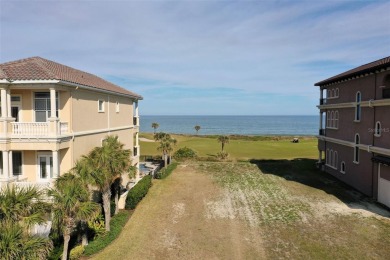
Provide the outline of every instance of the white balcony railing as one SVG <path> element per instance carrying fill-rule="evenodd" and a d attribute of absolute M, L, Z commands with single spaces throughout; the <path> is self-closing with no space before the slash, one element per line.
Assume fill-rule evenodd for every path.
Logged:
<path fill-rule="evenodd" d="M 59 122 L 59 133 L 60 135 L 68 133 L 68 122 Z"/>
<path fill-rule="evenodd" d="M 13 135 L 22 136 L 47 136 L 49 132 L 49 123 L 47 122 L 11 122 L 11 130 Z"/>
<path fill-rule="evenodd" d="M 48 136 L 49 133 L 50 135 L 50 123 L 48 122 L 11 122 L 11 134 L 15 136 L 28 136 L 37 137 Z M 57 130 L 59 135 L 62 135 L 68 133 L 69 129 L 68 128 L 68 123 L 66 122 L 58 122 L 58 126 Z"/>

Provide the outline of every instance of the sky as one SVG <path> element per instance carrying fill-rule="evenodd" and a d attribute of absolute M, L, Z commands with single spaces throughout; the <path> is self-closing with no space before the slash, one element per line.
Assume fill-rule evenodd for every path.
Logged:
<path fill-rule="evenodd" d="M 139 102 L 140 115 L 318 115 L 319 90 L 315 83 L 350 69 L 390 55 L 390 1 L 325 1 L 226 1 L 220 0 L 196 1 L 132 1 L 128 0 L 114 1 L 73 0 L 69 1 L 34 1 L 0 0 L 0 63 L 29 57 L 38 56 L 94 74 L 143 96 L 144 100 Z"/>

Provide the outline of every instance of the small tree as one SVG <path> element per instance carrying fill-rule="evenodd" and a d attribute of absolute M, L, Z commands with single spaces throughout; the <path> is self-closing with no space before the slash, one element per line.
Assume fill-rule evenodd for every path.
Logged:
<path fill-rule="evenodd" d="M 166 133 L 161 132 L 155 134 L 154 137 L 155 140 L 160 142 L 160 144 L 157 148 L 157 150 L 162 151 L 163 155 L 164 163 L 164 167 L 166 167 L 168 163 L 167 162 L 169 156 L 170 158 L 170 154 L 173 150 L 173 147 L 177 144 L 177 140 L 171 137 L 171 135 Z"/>
<path fill-rule="evenodd" d="M 84 175 L 88 180 L 90 184 L 98 188 L 102 195 L 103 206 L 105 217 L 105 221 L 106 231 L 110 231 L 111 207 L 110 203 L 111 195 L 111 186 L 115 181 L 116 179 L 120 178 L 122 173 L 129 171 L 131 165 L 130 156 L 132 151 L 123 149 L 124 145 L 118 141 L 118 136 L 108 136 L 103 141 L 102 147 L 95 147 L 87 156 L 83 156 L 81 166 L 82 164 Z M 114 189 L 114 196 L 117 196 L 118 189 Z"/>
<path fill-rule="evenodd" d="M 201 128 L 201 126 L 197 125 L 193 128 L 196 130 L 196 134 L 198 134 L 198 132 Z"/>
<path fill-rule="evenodd" d="M 68 250 L 71 234 L 78 224 L 82 221 L 87 221 L 96 217 L 100 211 L 100 205 L 89 200 L 89 192 L 78 177 L 67 172 L 66 174 L 58 178 L 55 183 L 55 187 L 49 190 L 48 194 L 53 200 L 52 210 L 53 212 L 53 221 L 56 227 L 59 227 L 62 234 L 63 234 L 64 244 L 62 258 L 63 260 L 67 260 Z"/>
<path fill-rule="evenodd" d="M 0 189 L 0 259 L 46 259 L 53 247 L 53 243 L 50 239 L 37 236 L 30 234 L 29 229 L 35 224 L 41 224 L 45 222 L 45 216 L 49 210 L 48 204 L 44 200 L 44 193 L 34 187 L 20 188 L 8 186 Z"/>
<path fill-rule="evenodd" d="M 221 144 L 221 149 L 223 153 L 225 144 L 229 143 L 229 137 L 225 135 L 221 136 L 218 137 L 218 142 L 222 143 Z"/>
<path fill-rule="evenodd" d="M 155 122 L 153 122 L 151 126 L 154 130 L 154 134 L 156 134 L 156 129 L 159 128 L 159 124 Z"/>

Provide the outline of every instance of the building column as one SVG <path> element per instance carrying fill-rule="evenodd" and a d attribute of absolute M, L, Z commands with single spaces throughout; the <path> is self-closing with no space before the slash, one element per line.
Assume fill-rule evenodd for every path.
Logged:
<path fill-rule="evenodd" d="M 56 113 L 56 92 L 54 88 L 50 88 L 50 98 L 51 106 L 50 108 L 51 116 L 49 117 L 53 118 L 57 118 Z"/>
<path fill-rule="evenodd" d="M 7 90 L 5 88 L 1 88 L 0 90 L 1 106 L 1 117 L 3 118 L 7 117 L 8 113 L 7 108 Z"/>
<path fill-rule="evenodd" d="M 319 156 L 318 163 L 321 164 L 322 162 L 322 152 L 323 151 L 319 150 Z"/>
<path fill-rule="evenodd" d="M 52 151 L 53 165 L 53 178 L 58 178 L 59 176 L 59 160 L 58 151 Z"/>
<path fill-rule="evenodd" d="M 10 118 L 12 117 L 11 108 L 11 96 L 10 89 L 8 89 L 6 90 L 7 102 L 7 117 Z"/>
<path fill-rule="evenodd" d="M 135 146 L 137 146 L 138 148 L 139 144 L 139 132 L 137 132 L 135 133 L 136 137 L 135 135 L 135 142 L 136 140 Z"/>
<path fill-rule="evenodd" d="M 2 164 L 3 162 L 3 170 L 2 175 L 1 177 L 5 179 L 8 179 L 9 177 L 9 155 L 8 151 L 2 151 L 3 160 Z"/>
<path fill-rule="evenodd" d="M 13 176 L 13 158 L 12 154 L 13 155 L 12 151 L 9 151 L 8 153 L 9 163 L 9 167 L 8 171 L 9 175 L 9 178 L 12 178 Z"/>
<path fill-rule="evenodd" d="M 320 115 L 319 125 L 319 129 L 324 129 L 322 128 L 323 122 L 323 118 L 322 114 L 324 114 L 320 111 L 319 115 Z"/>

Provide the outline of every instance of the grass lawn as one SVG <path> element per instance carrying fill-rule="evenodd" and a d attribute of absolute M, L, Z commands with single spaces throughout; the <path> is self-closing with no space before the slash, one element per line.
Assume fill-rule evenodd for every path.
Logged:
<path fill-rule="evenodd" d="M 301 138 L 299 143 L 292 143 L 291 141 L 292 137 L 283 138 L 279 141 L 273 140 L 259 140 L 242 137 L 243 138 L 232 139 L 225 145 L 225 149 L 230 155 L 229 159 L 236 160 L 265 159 L 282 159 L 305 158 L 318 158 L 317 139 L 315 138 Z M 221 151 L 221 144 L 217 141 L 217 137 L 185 136 L 187 135 L 173 135 L 173 137 L 179 141 L 175 149 L 186 146 L 196 151 L 199 157 L 215 157 L 216 154 Z M 160 155 L 156 148 L 158 144 L 154 142 L 147 142 L 141 141 L 141 155 Z M 141 137 L 153 140 L 153 135 L 144 133 L 139 136 Z"/>
<path fill-rule="evenodd" d="M 350 188 L 329 175 L 319 171 L 314 167 L 315 159 L 302 159 L 284 160 L 252 160 L 248 162 L 191 162 L 183 163 L 169 176 L 164 180 L 155 180 L 150 192 L 139 205 L 118 239 L 93 259 L 280 259 L 390 259 L 390 219 L 390 212 L 375 203 L 370 199 Z"/>

